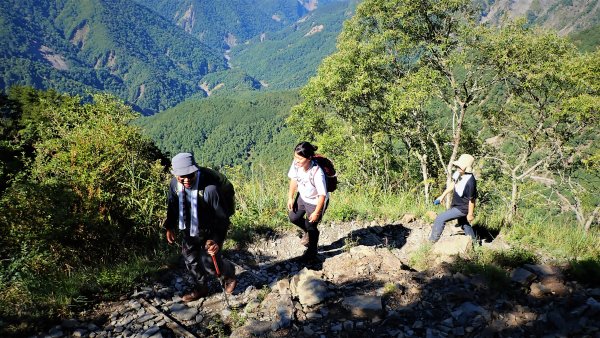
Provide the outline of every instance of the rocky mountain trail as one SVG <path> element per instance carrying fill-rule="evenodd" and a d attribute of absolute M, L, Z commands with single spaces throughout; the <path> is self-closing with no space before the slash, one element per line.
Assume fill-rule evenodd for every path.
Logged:
<path fill-rule="evenodd" d="M 566 278 L 561 267 L 542 264 L 527 264 L 512 270 L 506 285 L 482 275 L 461 273 L 454 268 L 457 255 L 467 255 L 472 248 L 471 240 L 451 225 L 447 226 L 441 240 L 430 248 L 434 258 L 427 267 L 419 269 L 411 264 L 411 258 L 427 241 L 431 226 L 411 215 L 405 215 L 400 221 L 328 223 L 320 225 L 319 262 L 306 267 L 298 259 L 304 249 L 295 230 L 272 231 L 241 250 L 230 250 L 225 254 L 236 266 L 238 285 L 233 295 L 228 296 L 228 307 L 217 279 L 211 279 L 209 297 L 185 304 L 180 298 L 191 288 L 191 277 L 182 265 L 166 270 L 159 279 L 136 289 L 119 301 L 100 303 L 92 310 L 65 321 L 37 337 L 203 337 L 207 336 L 262 337 L 478 337 L 565 336 L 600 337 L 600 287 L 586 287 Z M 483 245 L 500 250 L 508 246 L 500 237 Z"/>

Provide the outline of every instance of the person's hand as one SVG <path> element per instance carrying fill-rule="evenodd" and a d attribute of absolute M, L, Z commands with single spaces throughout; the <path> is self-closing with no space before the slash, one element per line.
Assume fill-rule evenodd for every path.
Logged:
<path fill-rule="evenodd" d="M 207 240 L 205 246 L 205 248 L 210 256 L 214 255 L 218 252 L 220 248 L 219 246 L 215 241 L 211 240 Z"/>
<path fill-rule="evenodd" d="M 287 207 L 288 211 L 292 211 L 293 209 L 294 203 L 294 199 L 292 198 L 288 198 L 287 205 Z"/>
<path fill-rule="evenodd" d="M 438 198 L 434 200 L 433 204 L 435 205 L 439 205 L 441 202 L 439 198 Z"/>
<path fill-rule="evenodd" d="M 473 214 L 468 214 L 467 217 L 467 221 L 470 223 L 472 223 L 474 219 L 475 218 Z"/>
<path fill-rule="evenodd" d="M 316 210 L 314 212 L 310 214 L 308 218 L 309 222 L 313 223 L 317 221 L 318 221 L 319 218 L 321 214 L 321 212 Z"/>
<path fill-rule="evenodd" d="M 175 234 L 173 230 L 169 229 L 167 229 L 166 232 L 166 238 L 169 244 L 173 244 L 175 241 Z"/>

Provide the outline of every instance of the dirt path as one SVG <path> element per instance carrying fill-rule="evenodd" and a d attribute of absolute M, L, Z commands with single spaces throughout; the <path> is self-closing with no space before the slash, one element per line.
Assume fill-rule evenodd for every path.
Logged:
<path fill-rule="evenodd" d="M 521 279 L 513 278 L 512 284 L 500 288 L 484 276 L 459 274 L 443 261 L 418 272 L 410 266 L 410 257 L 427 239 L 431 226 L 409 217 L 402 222 L 369 223 L 351 222 L 320 225 L 319 263 L 306 267 L 296 258 L 304 251 L 296 232 L 292 229 L 264 234 L 246 248 L 227 252 L 226 256 L 235 264 L 239 283 L 233 295 L 227 298 L 231 307 L 226 306 L 219 284 L 214 280 L 210 283 L 211 295 L 195 302 L 183 303 L 180 297 L 191 288 L 191 277 L 181 265 L 164 271 L 160 278 L 136 290 L 120 301 L 99 304 L 94 312 L 65 321 L 39 337 L 191 337 L 220 336 L 249 337 L 254 336 L 277 337 L 297 336 L 306 337 L 418 337 L 541 336 L 549 334 L 569 336 L 600 336 L 600 288 L 586 288 L 564 279 L 560 271 L 551 267 L 533 265 L 519 271 Z M 460 244 L 464 239 L 454 227 L 448 225 L 442 239 Z"/>

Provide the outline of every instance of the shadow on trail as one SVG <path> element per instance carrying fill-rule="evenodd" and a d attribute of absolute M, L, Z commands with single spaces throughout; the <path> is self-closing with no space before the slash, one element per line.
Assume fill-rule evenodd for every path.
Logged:
<path fill-rule="evenodd" d="M 356 279 L 334 285 L 335 293 L 323 303 L 309 310 L 321 316 L 308 316 L 296 307 L 293 325 L 305 329 L 298 332 L 297 337 L 308 337 L 333 334 L 337 337 L 397 337 L 401 336 L 424 337 L 511 337 L 572 336 L 593 337 L 598 336 L 600 306 L 591 305 L 589 290 L 582 286 L 563 294 L 548 294 L 544 296 L 533 296 L 528 288 L 511 282 L 507 273 L 501 281 L 491 280 L 490 276 L 474 275 L 467 277 L 456 273 L 461 267 L 456 264 L 446 264 L 436 269 L 420 273 L 411 273 L 396 281 L 397 288 L 381 294 L 386 284 L 381 280 Z M 365 317 L 358 316 L 342 305 L 345 299 L 356 295 L 381 295 L 382 309 L 379 314 Z"/>
<path fill-rule="evenodd" d="M 232 262 L 243 267 L 244 271 L 238 275 L 239 282 L 235 292 L 241 292 L 251 285 L 259 288 L 274 282 L 284 277 L 288 277 L 297 273 L 305 267 L 312 270 L 321 270 L 325 260 L 343 253 L 358 245 L 377 247 L 400 248 L 406 244 L 406 240 L 411 230 L 399 224 L 387 224 L 382 226 L 370 226 L 354 230 L 342 237 L 329 244 L 319 246 L 318 260 L 311 262 L 304 262 L 298 256 L 279 260 L 277 256 L 263 254 L 257 255 L 245 250 L 229 250 L 225 255 Z M 282 236 L 268 238 L 261 238 L 258 240 L 274 240 Z M 301 248 L 300 237 L 295 245 Z"/>

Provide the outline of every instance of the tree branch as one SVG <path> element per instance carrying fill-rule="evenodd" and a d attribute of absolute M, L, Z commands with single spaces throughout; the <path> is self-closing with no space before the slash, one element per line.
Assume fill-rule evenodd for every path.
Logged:
<path fill-rule="evenodd" d="M 540 165 L 544 163 L 547 159 L 545 158 L 539 161 L 520 175 L 515 178 L 518 180 L 520 180 L 526 177 Z"/>
<path fill-rule="evenodd" d="M 600 212 L 600 205 L 597 205 L 596 207 L 586 222 L 585 221 L 584 230 L 587 232 L 589 232 L 589 230 L 594 219 L 598 217 L 598 215 Z"/>

